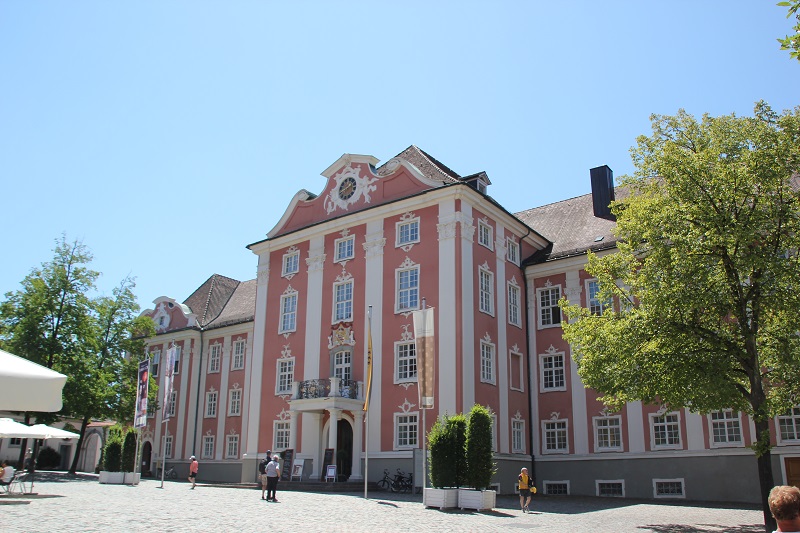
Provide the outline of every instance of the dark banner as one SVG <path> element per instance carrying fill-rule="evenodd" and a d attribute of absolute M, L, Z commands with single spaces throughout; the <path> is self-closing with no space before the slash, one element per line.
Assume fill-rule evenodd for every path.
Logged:
<path fill-rule="evenodd" d="M 137 393 L 135 407 L 134 427 L 138 428 L 146 426 L 147 420 L 147 407 L 149 380 L 149 370 L 150 360 L 149 357 L 139 362 L 137 386 Z"/>

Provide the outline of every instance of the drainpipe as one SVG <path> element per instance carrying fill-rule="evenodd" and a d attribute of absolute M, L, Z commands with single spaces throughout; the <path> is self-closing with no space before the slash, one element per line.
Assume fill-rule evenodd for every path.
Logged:
<path fill-rule="evenodd" d="M 198 455 L 196 449 L 197 426 L 199 417 L 199 406 L 201 395 L 200 387 L 201 387 L 203 367 L 203 348 L 204 344 L 203 340 L 204 326 L 199 326 L 200 336 L 200 352 L 198 370 L 197 395 L 196 399 L 195 412 L 194 429 L 193 436 L 192 453 L 196 458 Z"/>
<path fill-rule="evenodd" d="M 531 361 L 535 360 L 535 353 L 533 358 L 531 357 L 533 349 L 531 342 L 530 327 L 526 327 L 525 332 L 528 349 L 529 360 L 526 366 L 528 398 L 528 403 L 530 411 L 529 422 L 529 438 L 531 453 L 530 477 L 536 484 L 535 460 L 533 451 L 535 447 L 534 444 L 533 409 L 534 409 L 532 392 L 533 388 L 531 379 L 532 375 Z M 529 322 L 530 311 L 527 307 L 528 297 L 528 285 L 524 270 L 522 271 L 525 278 L 525 283 L 523 283 L 525 300 L 526 322 Z M 530 234 L 531 230 L 528 226 L 528 232 L 520 240 L 520 244 Z"/>

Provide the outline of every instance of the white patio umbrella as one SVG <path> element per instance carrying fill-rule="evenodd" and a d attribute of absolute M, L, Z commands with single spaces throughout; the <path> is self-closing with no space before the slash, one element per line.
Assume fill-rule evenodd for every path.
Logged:
<path fill-rule="evenodd" d="M 51 412 L 59 411 L 62 407 L 62 390 L 66 381 L 66 376 L 13 354 L 0 350 L 0 411 L 18 411 Z"/>
<path fill-rule="evenodd" d="M 39 435 L 42 433 L 26 425 L 9 418 L 0 418 L 0 438 L 18 438 L 22 439 L 31 438 L 44 438 Z"/>
<path fill-rule="evenodd" d="M 61 429 L 45 425 L 46 424 L 37 424 L 30 426 L 30 429 L 42 436 L 35 437 L 37 438 L 48 439 L 52 438 L 67 439 L 78 439 L 81 435 Z"/>

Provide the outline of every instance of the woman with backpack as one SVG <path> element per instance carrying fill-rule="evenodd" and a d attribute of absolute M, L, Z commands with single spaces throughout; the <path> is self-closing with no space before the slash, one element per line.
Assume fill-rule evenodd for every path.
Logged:
<path fill-rule="evenodd" d="M 266 466 L 267 490 L 267 501 L 278 502 L 276 498 L 276 490 L 280 473 L 279 455 L 274 455 L 271 460 Z"/>

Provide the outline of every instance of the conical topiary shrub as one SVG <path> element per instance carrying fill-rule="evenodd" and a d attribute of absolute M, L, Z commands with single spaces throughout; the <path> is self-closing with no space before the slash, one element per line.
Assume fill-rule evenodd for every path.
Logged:
<path fill-rule="evenodd" d="M 437 488 L 458 487 L 463 484 L 466 479 L 466 473 L 467 467 L 465 451 L 467 422 L 465 416 L 461 414 L 451 416 L 445 415 L 438 417 L 428 434 L 428 444 L 430 452 L 429 473 L 432 486 Z"/>
<path fill-rule="evenodd" d="M 126 433 L 122 446 L 121 459 L 121 468 L 123 472 L 134 472 L 136 457 L 136 431 L 130 428 Z"/>
<path fill-rule="evenodd" d="M 496 465 L 493 460 L 492 435 L 492 429 L 493 421 L 490 410 L 486 407 L 476 404 L 470 411 L 467 428 L 466 448 L 467 464 L 467 485 L 474 489 L 482 490 L 490 487 L 492 477 L 496 471 Z"/>

